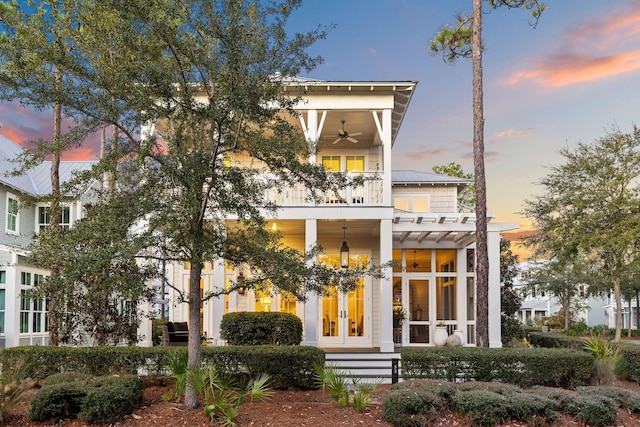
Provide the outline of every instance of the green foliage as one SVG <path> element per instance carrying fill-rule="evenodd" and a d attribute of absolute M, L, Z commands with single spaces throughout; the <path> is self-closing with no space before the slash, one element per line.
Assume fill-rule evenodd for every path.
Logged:
<path fill-rule="evenodd" d="M 79 376 L 68 376 L 71 382 L 60 382 L 62 378 L 58 377 L 39 390 L 32 398 L 29 414 L 29 418 L 34 421 L 42 421 L 52 419 L 57 420 L 79 416 L 82 420 L 92 423 L 108 423 L 120 420 L 123 416 L 132 412 L 142 400 L 143 392 L 142 383 L 138 377 L 133 375 L 127 375 L 118 377 L 93 377 L 86 381 L 81 381 Z"/>
<path fill-rule="evenodd" d="M 506 420 L 508 415 L 507 407 L 509 401 L 503 396 L 489 391 L 479 390 L 474 391 L 469 391 L 462 393 L 456 393 L 452 400 L 457 411 L 467 414 L 474 425 L 482 426 L 498 424 Z"/>
<path fill-rule="evenodd" d="M 174 371 L 184 371 L 184 360 L 187 356 L 186 349 L 173 347 L 68 347 L 27 346 L 4 349 L 0 353 L 0 357 L 3 366 L 19 374 L 19 379 L 43 379 L 56 373 L 75 372 L 69 375 L 88 374 L 120 374 L 145 372 L 149 375 L 162 375 Z M 314 389 L 314 365 L 324 363 L 325 357 L 323 351 L 315 347 L 298 346 L 230 346 L 218 347 L 208 346 L 202 348 L 202 358 L 204 363 L 213 364 L 221 371 L 240 377 L 248 374 L 255 378 L 263 373 L 269 374 L 271 378 L 271 386 L 280 389 L 292 387 L 303 389 Z M 22 362 L 22 369 L 17 368 Z"/>
<path fill-rule="evenodd" d="M 6 418 L 12 411 L 19 402 L 27 389 L 27 384 L 24 380 L 23 367 L 24 365 L 22 361 L 18 361 L 14 366 L 10 368 L 5 366 L 0 373 L 0 424 L 4 423 Z"/>
<path fill-rule="evenodd" d="M 583 340 L 577 337 L 573 337 L 555 333 L 530 332 L 527 337 L 532 346 L 542 348 L 562 348 L 579 350 L 583 349 L 584 344 Z"/>
<path fill-rule="evenodd" d="M 285 389 L 292 387 L 303 389 L 311 389 L 316 388 L 314 377 L 314 366 L 318 364 L 324 364 L 325 358 L 324 352 L 316 347 L 302 346 L 268 346 L 240 346 L 206 347 L 202 348 L 202 359 L 204 364 L 213 364 L 219 371 L 228 373 L 232 375 L 241 377 L 247 375 L 255 378 L 262 373 L 268 374 L 270 378 L 270 386 L 276 389 Z"/>
<path fill-rule="evenodd" d="M 610 342 L 602 340 L 600 336 L 595 335 L 584 341 L 584 349 L 592 353 L 596 359 L 595 366 L 594 381 L 598 384 L 611 384 L 615 381 L 617 374 L 622 372 L 624 368 L 624 359 L 620 353 L 619 348 L 613 346 Z"/>
<path fill-rule="evenodd" d="M 341 370 L 334 366 L 315 365 L 315 379 L 316 385 L 328 393 L 338 404 L 342 408 L 352 405 L 357 412 L 365 411 L 368 407 L 373 393 L 377 388 L 380 382 L 372 383 L 365 383 L 361 379 L 353 377 L 345 371 Z M 350 382 L 347 377 L 351 377 Z"/>
<path fill-rule="evenodd" d="M 526 387 L 534 385 L 548 385 L 567 388 L 588 384 L 591 378 L 594 364 L 594 357 L 582 351 L 560 349 L 480 348 L 453 348 L 403 349 L 401 354 L 403 378 L 427 378 L 454 381 L 500 381 Z"/>
<path fill-rule="evenodd" d="M 444 401 L 437 393 L 433 391 L 433 387 L 422 383 L 408 382 L 403 382 L 393 386 L 383 401 L 382 408 L 385 420 L 392 423 L 395 427 L 421 427 L 430 423 L 435 419 L 438 413 L 444 405 Z"/>
<path fill-rule="evenodd" d="M 267 385 L 270 377 L 264 373 L 252 379 L 244 386 L 235 382 L 229 377 L 218 372 L 212 364 L 206 369 L 200 368 L 188 369 L 186 377 L 188 382 L 196 391 L 204 396 L 204 416 L 212 422 L 218 422 L 230 426 L 236 426 L 234 420 L 238 415 L 238 407 L 248 398 L 252 401 L 258 402 L 268 399 L 272 394 Z"/>
<path fill-rule="evenodd" d="M 97 378 L 91 385 L 82 401 L 81 410 L 78 415 L 80 419 L 86 422 L 94 424 L 101 424 L 114 423 L 121 420 L 126 415 L 132 413 L 135 408 L 142 402 L 144 389 L 141 381 L 137 376 L 129 375 L 120 377 Z"/>
<path fill-rule="evenodd" d="M 184 393 L 187 383 L 187 376 L 188 354 L 186 350 L 180 349 L 173 352 L 169 353 L 169 371 L 176 381 L 176 387 L 173 392 L 169 392 L 162 398 L 167 400 L 175 398 L 176 399 L 180 399 Z"/>
<path fill-rule="evenodd" d="M 31 399 L 29 414 L 29 418 L 34 421 L 42 421 L 50 419 L 58 420 L 68 418 L 80 413 L 82 402 L 87 393 L 87 388 L 85 384 L 74 382 L 69 383 L 63 383 L 41 388 Z"/>
<path fill-rule="evenodd" d="M 616 309 L 618 313 L 622 312 L 621 291 L 621 282 L 637 269 L 635 263 L 637 256 L 637 234 L 640 227 L 640 216 L 631 213 L 640 210 L 640 189 L 636 184 L 640 171 L 640 128 L 634 126 L 633 132 L 624 133 L 614 127 L 608 134 L 592 143 L 579 143 L 570 150 L 567 146 L 559 151 L 565 163 L 550 168 L 550 173 L 539 181 L 544 190 L 539 196 L 525 202 L 524 214 L 532 220 L 538 233 L 530 241 L 532 245 L 563 263 L 582 258 L 591 260 L 591 275 L 596 283 L 604 284 L 605 289 L 614 289 Z M 621 322 L 616 322 L 616 342 L 621 338 Z"/>
<path fill-rule="evenodd" d="M 570 325 L 568 329 L 563 332 L 567 335 L 572 336 L 579 336 L 583 335 L 589 331 L 589 327 L 587 325 L 584 321 L 579 321 L 581 322 L 574 323 Z"/>
<path fill-rule="evenodd" d="M 220 326 L 220 331 L 221 337 L 227 341 L 231 345 L 299 345 L 302 340 L 302 323 L 299 317 L 289 313 L 271 312 L 236 312 L 224 314 Z"/>

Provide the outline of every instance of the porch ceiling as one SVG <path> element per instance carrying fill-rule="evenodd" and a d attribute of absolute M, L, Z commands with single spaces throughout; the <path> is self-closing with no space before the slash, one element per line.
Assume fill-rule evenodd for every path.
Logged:
<path fill-rule="evenodd" d="M 450 247 L 465 247 L 474 242 L 476 235 L 476 217 L 474 213 L 443 214 L 395 212 L 392 230 L 394 243 L 397 242 L 399 247 L 431 246 L 435 244 Z"/>

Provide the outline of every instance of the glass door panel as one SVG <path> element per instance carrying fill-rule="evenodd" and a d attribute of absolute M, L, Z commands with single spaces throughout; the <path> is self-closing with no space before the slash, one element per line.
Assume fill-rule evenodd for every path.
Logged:
<path fill-rule="evenodd" d="M 349 330 L 348 331 L 348 335 L 352 337 L 360 337 L 364 335 L 364 283 L 363 279 L 359 279 L 356 289 L 347 293 L 347 314 Z"/>
<path fill-rule="evenodd" d="M 340 308 L 341 302 L 338 297 L 339 293 L 337 287 L 332 287 L 327 290 L 327 292 L 322 298 L 322 335 L 326 337 L 337 337 L 340 327 L 339 313 L 341 312 Z"/>
<path fill-rule="evenodd" d="M 411 279 L 408 281 L 409 305 L 409 343 L 420 343 L 424 344 L 429 343 L 429 335 L 430 301 L 429 294 L 430 292 L 428 279 Z"/>

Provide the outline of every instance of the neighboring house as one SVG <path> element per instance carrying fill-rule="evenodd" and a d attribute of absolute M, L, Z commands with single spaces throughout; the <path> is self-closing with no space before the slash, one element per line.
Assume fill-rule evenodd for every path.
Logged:
<path fill-rule="evenodd" d="M 364 175 L 370 179 L 363 186 L 344 189 L 343 202 L 328 196 L 319 205 L 306 200 L 306 190 L 301 186 L 268 196 L 281 207 L 276 216 L 268 218 L 270 226 L 282 233 L 284 243 L 301 251 L 320 243 L 326 250 L 318 261 L 340 266 L 341 247 L 346 242 L 350 264 L 374 262 L 380 264 L 394 260 L 398 267 L 389 267 L 383 279 L 364 277 L 355 291 L 342 294 L 332 290 L 324 295 L 310 294 L 305 302 L 298 302 L 286 293 L 245 291 L 205 301 L 201 320 L 203 331 L 214 343 L 221 343 L 219 326 L 223 313 L 241 311 L 284 311 L 300 316 L 304 326 L 303 344 L 326 348 L 392 352 L 399 346 L 432 346 L 435 323 L 444 322 L 451 333 L 457 328 L 470 344 L 475 343 L 475 214 L 457 212 L 457 192 L 469 184 L 467 180 L 414 171 L 392 170 L 392 148 L 416 86 L 413 81 L 373 82 L 333 82 L 305 80 L 291 83 L 287 90 L 296 95 L 304 88 L 304 100 L 295 107 L 299 113 L 298 125 L 306 140 L 317 141 L 317 148 L 307 160 L 335 172 Z M 499 255 L 500 232 L 517 228 L 515 223 L 490 223 L 488 227 L 489 270 L 489 340 L 492 347 L 501 347 Z M 207 291 L 224 289 L 230 281 L 249 273 L 243 266 L 234 269 L 221 260 L 205 264 L 201 286 Z M 170 265 L 167 280 L 174 285 L 188 289 L 189 265 Z M 173 303 L 170 308 L 170 319 L 176 321 L 188 321 L 187 304 Z M 404 309 L 408 317 L 395 329 L 392 314 L 395 307 Z M 241 164 L 249 160 L 239 156 L 229 160 Z M 171 291 L 168 299 L 176 301 L 176 295 Z"/>
<path fill-rule="evenodd" d="M 0 348 L 22 345 L 46 345 L 48 341 L 48 322 L 46 300 L 28 298 L 27 291 L 40 281 L 45 280 L 49 272 L 31 264 L 29 260 L 28 246 L 37 232 L 48 225 L 49 217 L 48 207 L 43 204 L 25 205 L 20 201 L 25 197 L 34 197 L 49 194 L 51 190 L 50 177 L 50 162 L 46 161 L 22 175 L 16 177 L 7 175 L 18 166 L 12 162 L 24 151 L 22 147 L 0 134 Z M 61 223 L 63 227 L 69 227 L 82 216 L 82 200 L 63 205 Z M 61 162 L 60 169 L 61 182 L 69 181 L 73 172 L 89 169 L 94 162 L 83 161 Z"/>
<path fill-rule="evenodd" d="M 554 315 L 562 308 L 560 301 L 550 293 L 539 290 L 533 290 L 527 289 L 526 285 L 532 270 L 536 265 L 540 265 L 541 261 L 531 261 L 518 264 L 518 274 L 513 283 L 514 290 L 524 296 L 520 309 L 517 314 L 518 319 L 525 324 L 536 323 L 540 323 L 542 318 Z M 609 310 L 609 298 L 605 296 L 601 297 L 590 296 L 586 297 L 587 285 L 580 285 L 580 292 L 578 296 L 584 304 L 585 309 L 578 312 L 575 321 L 583 320 L 588 326 L 602 325 L 608 322 L 607 313 Z"/>

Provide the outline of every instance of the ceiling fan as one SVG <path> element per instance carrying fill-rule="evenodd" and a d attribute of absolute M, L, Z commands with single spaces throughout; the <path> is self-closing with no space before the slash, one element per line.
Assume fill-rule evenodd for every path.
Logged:
<path fill-rule="evenodd" d="M 332 144 L 336 144 L 342 140 L 345 139 L 353 143 L 357 143 L 359 141 L 358 140 L 352 137 L 362 135 L 362 132 L 357 132 L 349 134 L 344 128 L 345 122 L 345 120 L 341 120 L 342 127 L 338 131 L 337 139 Z"/>

